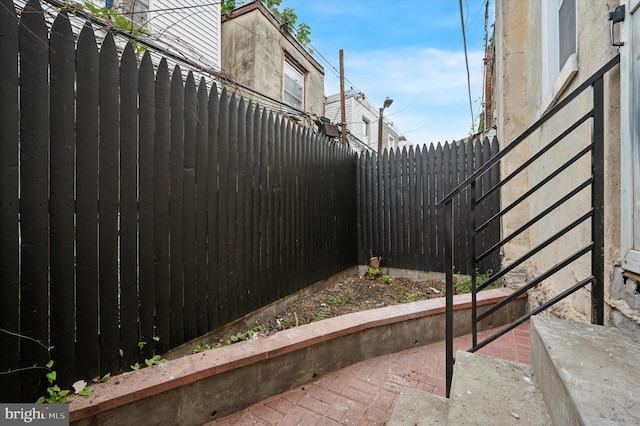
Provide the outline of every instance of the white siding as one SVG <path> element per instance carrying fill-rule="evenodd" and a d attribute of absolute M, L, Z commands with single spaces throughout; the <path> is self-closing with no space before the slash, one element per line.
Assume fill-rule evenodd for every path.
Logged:
<path fill-rule="evenodd" d="M 345 101 L 345 105 L 347 129 L 351 135 L 367 145 L 372 149 L 377 151 L 378 131 L 378 112 L 361 93 L 355 95 L 347 94 Z M 338 123 L 341 121 L 340 114 L 340 105 L 339 96 L 335 95 L 328 98 L 325 108 L 325 115 L 332 123 Z M 369 122 L 369 136 L 365 135 L 363 123 L 363 118 Z"/>
<path fill-rule="evenodd" d="M 196 7 L 200 2 L 196 0 L 149 0 L 150 11 L 148 15 L 147 36 L 150 42 L 178 56 L 197 63 L 201 67 L 216 72 L 220 72 L 220 3 L 210 2 L 206 7 Z M 47 21 L 50 26 L 59 11 L 44 0 L 40 0 Z M 71 21 L 74 33 L 78 35 L 85 21 L 71 16 Z M 27 1 L 21 0 L 15 0 L 14 5 L 19 15 Z M 98 44 L 105 33 L 93 25 L 94 30 L 98 38 Z M 116 43 L 119 48 L 124 47 L 126 40 L 122 37 L 116 37 Z M 105 7 L 105 0 L 89 0 L 98 7 Z M 162 53 L 152 55 L 154 64 L 157 64 Z M 187 65 L 180 64 L 183 71 L 192 69 Z M 118 10 L 118 2 L 114 1 L 112 6 L 113 10 Z M 174 60 L 169 62 L 171 68 L 175 64 Z M 161 9 L 174 9 L 164 11 Z"/>
<path fill-rule="evenodd" d="M 158 38 L 171 51 L 195 61 L 206 67 L 216 71 L 220 71 L 220 4 L 216 2 L 207 2 L 207 6 L 195 7 L 206 2 L 192 0 L 150 0 L 150 8 L 148 26 L 149 33 L 154 38 Z M 177 9 L 173 10 L 161 11 L 163 9 Z"/>

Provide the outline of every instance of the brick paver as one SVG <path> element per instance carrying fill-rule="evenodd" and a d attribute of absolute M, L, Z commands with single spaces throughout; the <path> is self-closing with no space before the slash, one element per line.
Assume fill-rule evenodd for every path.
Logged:
<path fill-rule="evenodd" d="M 359 425 L 366 426 L 386 424 L 390 418 L 397 399 L 403 387 L 411 387 L 441 396 L 445 395 L 445 342 L 438 342 L 433 344 L 375 358 L 350 366 L 254 405 L 230 417 L 209 423 L 208 425 L 274 425 L 282 426 Z M 530 335 L 529 324 L 525 323 L 477 352 L 511 361 L 530 364 Z M 468 335 L 455 339 L 454 350 L 466 350 L 471 346 L 472 338 Z M 481 340 L 495 330 L 478 333 Z"/>

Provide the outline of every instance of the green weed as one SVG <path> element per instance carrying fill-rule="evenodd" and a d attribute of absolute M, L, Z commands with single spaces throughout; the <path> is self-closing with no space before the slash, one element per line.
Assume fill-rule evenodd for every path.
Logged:
<path fill-rule="evenodd" d="M 243 332 L 239 332 L 232 336 L 226 341 L 227 345 L 229 345 L 254 338 L 261 330 L 262 332 L 262 328 L 256 320 L 255 326 L 251 329 L 247 330 Z"/>
<path fill-rule="evenodd" d="M 472 281 L 470 276 L 464 276 L 456 282 L 455 287 L 458 294 L 465 294 L 471 292 Z M 491 277 L 493 273 L 493 271 L 489 269 L 483 274 L 476 271 L 476 286 L 479 287 Z M 500 278 L 483 290 L 498 288 L 504 286 L 504 280 Z"/>
<path fill-rule="evenodd" d="M 344 291 L 343 293 L 338 296 L 329 295 L 327 298 L 329 302 L 329 303 L 343 305 L 349 302 L 351 298 L 351 295 L 349 291 Z"/>
<path fill-rule="evenodd" d="M 194 348 L 192 352 L 194 354 L 206 351 L 214 348 L 209 344 L 197 344 Z"/>
<path fill-rule="evenodd" d="M 330 317 L 331 312 L 330 308 L 324 307 L 319 309 L 319 310 L 312 313 L 312 317 L 313 321 L 318 321 L 326 319 Z"/>
<path fill-rule="evenodd" d="M 395 280 L 395 276 L 385 274 L 383 275 L 382 275 L 377 279 L 381 282 L 385 284 L 390 284 Z"/>
<path fill-rule="evenodd" d="M 47 395 L 39 398 L 35 403 L 63 404 L 71 402 L 71 397 L 69 396 L 70 390 L 63 390 L 56 384 L 55 384 L 57 377 L 56 371 L 51 369 L 55 361 L 51 360 L 45 365 L 49 371 L 46 375 L 46 377 L 49 383 L 49 387 L 47 387 Z"/>

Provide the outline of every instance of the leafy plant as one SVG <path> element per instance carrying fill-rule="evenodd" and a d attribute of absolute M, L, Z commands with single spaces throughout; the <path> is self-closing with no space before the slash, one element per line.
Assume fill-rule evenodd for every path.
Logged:
<path fill-rule="evenodd" d="M 338 296 L 328 295 L 327 300 L 332 304 L 336 304 L 343 305 L 349 302 L 351 298 L 351 295 L 349 291 L 344 291 L 343 293 Z"/>
<path fill-rule="evenodd" d="M 227 345 L 229 345 L 254 338 L 261 330 L 262 332 L 262 328 L 259 324 L 257 320 L 253 328 L 243 332 L 239 332 L 236 334 L 231 336 L 227 341 Z"/>
<path fill-rule="evenodd" d="M 47 370 L 45 376 L 49 384 L 47 388 L 47 394 L 37 399 L 36 403 L 48 403 L 52 404 L 67 403 L 73 398 L 68 394 L 72 391 L 62 389 L 56 384 L 57 376 L 56 371 L 52 369 L 54 362 L 51 358 L 51 351 L 55 348 L 52 346 L 47 346 L 40 341 L 31 337 L 0 328 L 0 332 L 22 339 L 28 340 L 47 350 L 49 360 L 45 366 L 35 365 L 29 367 L 19 368 L 14 370 L 10 370 L 6 372 L 0 372 L 0 375 L 16 373 L 16 372 L 34 369 L 43 369 Z M 77 394 L 84 396 L 88 396 L 91 391 L 86 385 L 86 381 L 76 381 L 73 386 Z"/>
<path fill-rule="evenodd" d="M 279 8 L 282 0 L 262 0 L 267 9 L 273 14 L 287 32 L 295 36 L 297 41 L 311 53 L 313 54 L 313 50 L 309 47 L 311 30 L 309 25 L 303 22 L 297 23 L 297 16 L 292 8 L 285 7 L 281 11 Z M 242 0 L 223 0 L 221 4 L 221 10 L 222 16 L 229 16 L 236 7 L 246 3 Z"/>
<path fill-rule="evenodd" d="M 51 369 L 54 363 L 53 359 L 49 361 L 46 366 L 49 371 L 46 375 L 46 377 L 49 383 L 49 387 L 47 389 L 47 395 L 39 398 L 36 403 L 62 404 L 67 403 L 71 401 L 71 397 L 69 396 L 70 390 L 63 390 L 56 384 L 55 384 L 57 377 L 56 371 Z"/>
<path fill-rule="evenodd" d="M 162 356 L 160 355 L 156 355 L 149 359 L 145 359 L 145 364 L 149 367 L 167 362 L 167 360 L 162 358 Z"/>
<path fill-rule="evenodd" d="M 292 318 L 291 316 L 288 316 L 283 319 L 283 325 L 285 329 L 287 329 L 291 328 Z"/>
<path fill-rule="evenodd" d="M 89 2 L 80 3 L 74 2 L 67 5 L 67 9 L 76 17 L 79 11 L 96 18 L 106 19 L 115 28 L 126 31 L 134 35 L 139 35 L 147 33 L 146 29 L 140 26 L 130 19 L 120 14 L 115 10 L 105 6 L 99 7 Z M 147 47 L 143 45 L 140 45 L 132 41 L 131 44 L 135 53 L 138 57 L 146 51 Z"/>
<path fill-rule="evenodd" d="M 197 344 L 194 348 L 192 352 L 194 354 L 202 352 L 209 350 L 213 348 L 210 344 Z"/>
<path fill-rule="evenodd" d="M 406 298 L 405 298 L 408 303 L 411 303 L 416 301 L 416 294 L 414 293 L 406 293 Z"/>
<path fill-rule="evenodd" d="M 314 321 L 318 321 L 326 319 L 330 317 L 331 312 L 330 308 L 324 307 L 322 308 L 321 308 L 317 311 L 312 312 L 311 316 Z"/>
<path fill-rule="evenodd" d="M 83 380 L 79 380 L 72 384 L 72 388 L 74 389 L 74 393 L 78 395 L 85 396 L 89 396 L 91 393 L 91 388 L 87 387 L 87 382 Z"/>
<path fill-rule="evenodd" d="M 369 267 L 367 270 L 367 274 L 368 274 L 375 277 L 375 276 L 379 276 L 381 274 L 381 270 L 379 268 L 375 268 Z"/>
<path fill-rule="evenodd" d="M 458 294 L 465 294 L 471 292 L 472 283 L 471 276 L 465 276 L 457 280 L 455 287 Z M 490 269 L 483 274 L 476 271 L 476 287 L 480 286 L 490 279 L 493 273 L 494 272 Z M 500 278 L 484 289 L 485 290 L 503 287 L 504 283 L 504 279 Z"/>
<path fill-rule="evenodd" d="M 383 274 L 385 275 L 381 275 L 378 279 L 385 284 L 389 284 L 393 282 L 395 279 L 395 277 L 391 275 Z"/>

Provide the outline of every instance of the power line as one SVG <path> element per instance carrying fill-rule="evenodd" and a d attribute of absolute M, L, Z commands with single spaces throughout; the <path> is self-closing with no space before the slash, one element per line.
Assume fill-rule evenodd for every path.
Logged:
<path fill-rule="evenodd" d="M 475 133 L 475 128 L 473 108 L 472 102 L 471 87 L 471 83 L 469 67 L 467 48 L 465 27 L 464 22 L 464 16 L 463 9 L 462 0 L 459 0 L 459 4 L 461 24 L 462 33 L 464 49 L 464 54 L 465 58 L 467 79 L 468 92 L 469 104 L 471 116 L 471 129 L 472 133 Z"/>

